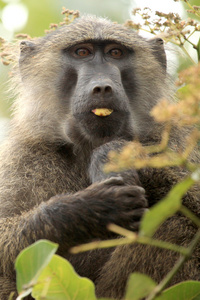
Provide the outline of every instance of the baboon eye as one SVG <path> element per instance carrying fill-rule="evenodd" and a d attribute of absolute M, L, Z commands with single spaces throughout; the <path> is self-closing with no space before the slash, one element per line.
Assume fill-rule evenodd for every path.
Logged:
<path fill-rule="evenodd" d="M 116 58 L 120 58 L 123 54 L 122 50 L 117 48 L 110 50 L 109 53 L 112 57 Z"/>
<path fill-rule="evenodd" d="M 80 48 L 75 51 L 76 55 L 83 57 L 86 57 L 91 54 L 91 51 L 86 48 Z"/>

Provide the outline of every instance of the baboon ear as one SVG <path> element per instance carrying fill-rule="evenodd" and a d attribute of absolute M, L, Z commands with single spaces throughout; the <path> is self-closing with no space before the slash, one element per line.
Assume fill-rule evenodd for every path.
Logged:
<path fill-rule="evenodd" d="M 153 51 L 153 53 L 158 61 L 159 61 L 164 70 L 166 71 L 167 63 L 166 56 L 164 48 L 164 42 L 161 38 L 157 37 L 155 38 L 153 38 L 149 40 L 149 42 Z"/>
<path fill-rule="evenodd" d="M 34 43 L 30 41 L 22 41 L 20 44 L 20 53 L 19 62 L 20 70 L 22 65 L 28 58 L 29 60 L 29 58 L 34 56 L 37 51 L 37 50 L 35 51 L 36 47 L 37 48 L 35 43 Z"/>
<path fill-rule="evenodd" d="M 20 48 L 21 54 L 30 52 L 36 48 L 36 46 L 33 42 L 29 41 L 22 41 L 20 44 Z"/>

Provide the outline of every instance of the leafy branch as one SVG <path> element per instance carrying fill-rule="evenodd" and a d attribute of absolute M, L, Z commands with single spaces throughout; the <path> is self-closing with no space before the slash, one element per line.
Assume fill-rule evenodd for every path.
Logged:
<path fill-rule="evenodd" d="M 146 6 L 143 10 L 139 8 L 134 9 L 132 13 L 134 16 L 138 16 L 142 19 L 141 23 L 136 23 L 132 20 L 128 20 L 124 25 L 135 30 L 142 30 L 161 37 L 166 41 L 180 47 L 185 54 L 189 57 L 193 64 L 195 64 L 190 54 L 185 46 L 185 42 L 186 43 L 190 44 L 197 52 L 198 61 L 200 61 L 200 39 L 195 43 L 192 42 L 191 38 L 196 32 L 200 32 L 200 26 L 199 22 L 193 19 L 189 18 L 186 20 L 182 20 L 178 13 L 165 13 L 157 11 L 154 13 L 155 15 L 153 19 L 153 13 L 151 9 Z M 188 0 L 180 0 L 187 4 L 189 9 L 186 11 L 190 14 L 194 14 L 198 18 L 200 15 L 200 6 L 191 5 Z M 178 2 L 179 0 L 175 0 L 173 1 Z"/>

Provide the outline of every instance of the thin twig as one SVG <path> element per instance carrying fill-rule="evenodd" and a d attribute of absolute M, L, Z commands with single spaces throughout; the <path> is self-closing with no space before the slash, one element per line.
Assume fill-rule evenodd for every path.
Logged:
<path fill-rule="evenodd" d="M 187 259 L 190 257 L 194 250 L 197 244 L 200 240 L 200 229 L 199 229 L 196 234 L 194 238 L 187 249 L 187 254 L 181 256 L 175 265 L 172 269 L 166 276 L 156 287 L 150 294 L 146 299 L 147 300 L 152 300 L 161 293 L 180 269 Z"/>
<path fill-rule="evenodd" d="M 182 205 L 180 209 L 180 212 L 190 219 L 191 220 L 192 220 L 194 224 L 196 224 L 200 229 L 200 219 L 188 209 L 184 206 Z"/>
<path fill-rule="evenodd" d="M 187 248 L 174 244 L 160 240 L 153 239 L 145 236 L 141 236 L 131 231 L 125 229 L 121 227 L 114 224 L 110 224 L 109 226 L 109 230 L 120 235 L 126 236 L 123 238 L 115 239 L 103 241 L 96 241 L 71 248 L 70 251 L 72 253 L 78 253 L 93 250 L 99 248 L 99 249 L 104 248 L 116 247 L 117 246 L 136 243 L 152 246 L 177 252 L 183 255 L 187 255 Z"/>

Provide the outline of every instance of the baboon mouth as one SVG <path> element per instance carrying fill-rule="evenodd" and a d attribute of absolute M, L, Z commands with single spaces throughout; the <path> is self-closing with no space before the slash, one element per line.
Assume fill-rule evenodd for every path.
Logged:
<path fill-rule="evenodd" d="M 95 108 L 97 109 L 93 109 L 92 112 L 93 113 L 98 116 L 101 117 L 105 117 L 110 115 L 113 111 L 112 109 L 104 108 Z"/>

